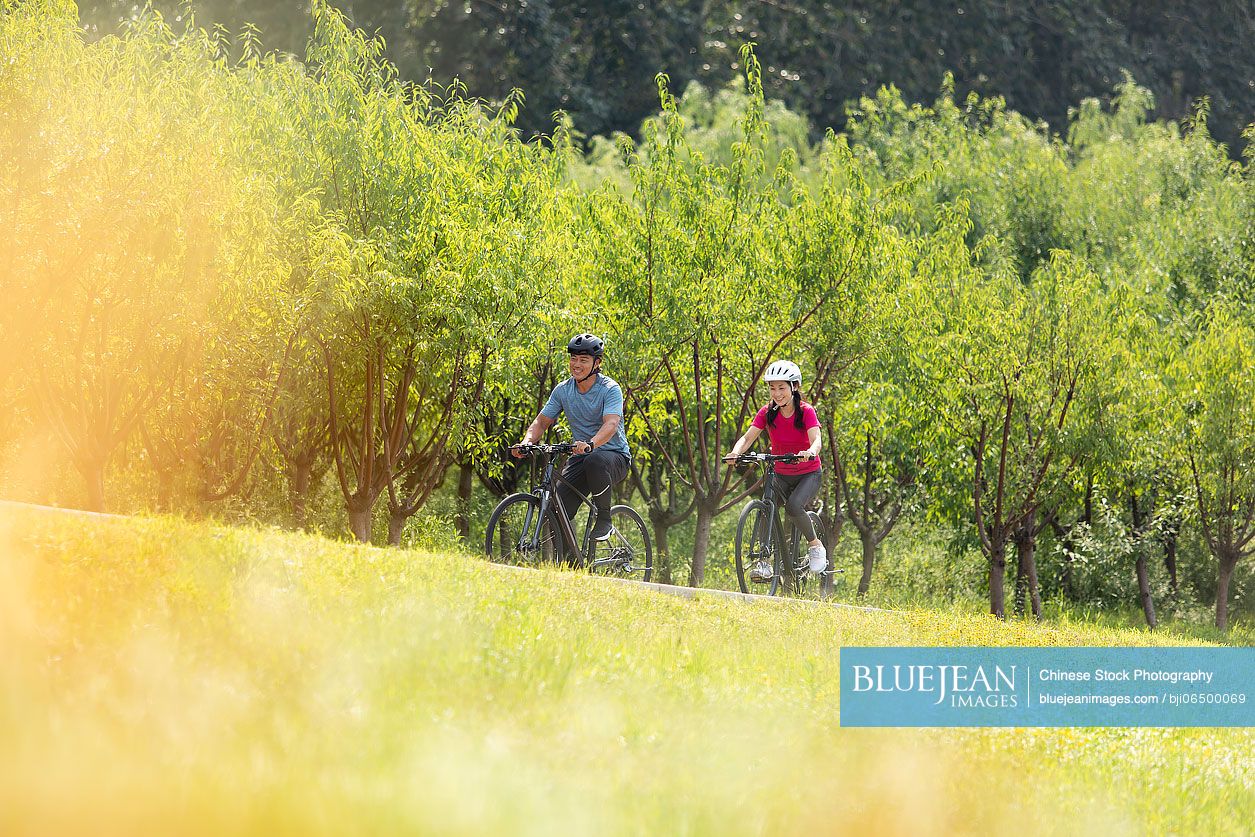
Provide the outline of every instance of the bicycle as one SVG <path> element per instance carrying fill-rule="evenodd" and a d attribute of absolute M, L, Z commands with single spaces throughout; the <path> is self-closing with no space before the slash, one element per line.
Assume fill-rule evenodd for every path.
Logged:
<path fill-rule="evenodd" d="M 778 507 L 774 488 L 776 475 L 773 467 L 768 467 L 765 477 L 762 496 L 747 503 L 738 520 L 735 544 L 735 569 L 741 592 L 750 593 L 749 569 L 760 560 L 766 560 L 774 570 L 767 595 L 806 595 L 808 587 L 818 587 L 822 590 L 825 582 L 841 571 L 834 568 L 832 563 L 818 576 L 809 572 L 807 550 L 798 548 L 807 543 L 794 523 L 790 523 L 788 540 L 777 517 Z M 781 455 L 744 453 L 731 460 L 738 465 L 768 465 L 802 461 L 796 454 Z M 820 541 L 827 544 L 827 533 L 820 514 L 808 509 L 807 514 Z"/>
<path fill-rule="evenodd" d="M 539 456 L 543 464 L 543 475 L 539 485 L 530 492 L 519 492 L 504 498 L 491 513 L 485 536 L 485 551 L 490 562 L 537 566 L 545 562 L 585 567 L 591 572 L 650 581 L 652 574 L 652 552 L 644 520 L 628 505 L 613 505 L 610 511 L 612 528 L 608 539 L 596 542 L 591 536 L 596 510 L 595 503 L 555 472 L 554 457 L 571 454 L 573 443 L 518 445 L 511 447 L 529 457 Z M 566 484 L 589 510 L 582 537 L 577 543 L 574 524 L 557 496 L 557 483 Z"/>

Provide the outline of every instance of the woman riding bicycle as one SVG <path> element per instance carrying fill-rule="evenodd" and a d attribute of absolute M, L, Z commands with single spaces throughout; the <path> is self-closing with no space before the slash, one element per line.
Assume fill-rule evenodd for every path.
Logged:
<path fill-rule="evenodd" d="M 733 461 L 752 446 L 763 430 L 767 430 L 771 455 L 798 455 L 804 461 L 775 464 L 777 498 L 798 530 L 808 541 L 807 552 L 811 573 L 818 575 L 827 568 L 826 548 L 817 536 L 806 509 L 818 493 L 822 477 L 822 468 L 819 458 L 822 445 L 819 420 L 813 407 L 801 398 L 801 371 L 794 362 L 778 360 L 768 367 L 762 379 L 768 383 L 770 400 L 755 416 L 750 426 L 723 461 Z M 768 561 L 760 560 L 750 570 L 750 580 L 763 583 L 772 581 L 773 571 Z"/>

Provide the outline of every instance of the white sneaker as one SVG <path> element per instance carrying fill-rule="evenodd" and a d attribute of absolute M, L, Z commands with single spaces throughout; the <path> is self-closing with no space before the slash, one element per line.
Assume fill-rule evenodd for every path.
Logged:
<path fill-rule="evenodd" d="M 826 570 L 828 563 L 825 546 L 822 543 L 814 546 L 809 546 L 807 551 L 809 562 L 810 573 L 814 575 L 820 575 Z"/>
<path fill-rule="evenodd" d="M 771 566 L 764 559 L 755 563 L 751 569 L 749 574 L 751 582 L 764 583 L 770 582 L 773 576 L 773 571 Z"/>

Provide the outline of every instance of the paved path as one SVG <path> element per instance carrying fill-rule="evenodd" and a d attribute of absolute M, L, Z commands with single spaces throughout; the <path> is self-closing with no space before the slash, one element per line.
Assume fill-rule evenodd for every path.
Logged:
<path fill-rule="evenodd" d="M 859 606 L 813 599 L 772 596 L 709 588 L 697 588 L 597 575 L 592 577 L 604 581 L 633 586 L 687 599 L 713 597 L 754 602 L 791 603 L 820 605 L 850 610 L 885 613 L 898 613 L 898 611 L 866 606 Z M 489 565 L 507 571 L 534 572 L 534 568 L 499 564 Z"/>

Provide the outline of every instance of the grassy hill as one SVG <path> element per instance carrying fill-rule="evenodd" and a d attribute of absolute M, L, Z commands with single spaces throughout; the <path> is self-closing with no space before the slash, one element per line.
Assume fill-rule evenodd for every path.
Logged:
<path fill-rule="evenodd" d="M 945 833 L 1023 829 L 1036 833 L 1246 833 L 1255 818 L 1255 731 L 1198 729 L 861 730 L 838 727 L 838 649 L 849 644 L 1058 645 L 1192 644 L 1186 637 L 1072 624 L 1037 625 L 929 611 L 877 613 L 792 602 L 747 603 L 708 597 L 686 600 L 562 571 L 514 572 L 465 556 L 375 549 L 276 531 L 223 527 L 168 518 L 132 519 L 75 516 L 0 504 L 0 831 L 7 834 L 231 832 L 632 833 L 735 834 L 812 832 Z"/>

